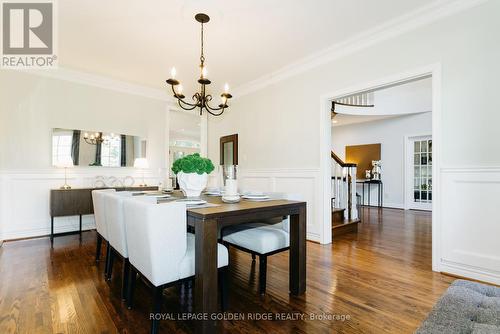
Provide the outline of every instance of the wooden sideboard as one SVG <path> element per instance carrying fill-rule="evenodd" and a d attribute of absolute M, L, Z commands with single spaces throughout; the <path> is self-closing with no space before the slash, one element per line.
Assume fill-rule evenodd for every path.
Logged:
<path fill-rule="evenodd" d="M 82 216 L 93 214 L 94 212 L 91 192 L 94 190 L 107 189 L 116 189 L 116 191 L 151 191 L 158 190 L 158 186 L 144 186 L 140 187 L 116 187 L 94 188 L 55 189 L 50 189 L 50 204 L 51 230 L 50 239 L 52 244 L 55 236 L 79 233 L 81 239 L 82 227 Z M 76 231 L 54 234 L 54 217 L 79 216 L 79 230 Z"/>

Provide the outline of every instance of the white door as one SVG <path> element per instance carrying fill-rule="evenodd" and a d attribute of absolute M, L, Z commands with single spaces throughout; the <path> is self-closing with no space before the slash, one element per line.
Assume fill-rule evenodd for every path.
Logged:
<path fill-rule="evenodd" d="M 406 197 L 407 209 L 432 210 L 432 136 L 419 136 L 417 137 L 409 137 L 407 141 L 407 149 L 406 166 L 407 176 Z"/>

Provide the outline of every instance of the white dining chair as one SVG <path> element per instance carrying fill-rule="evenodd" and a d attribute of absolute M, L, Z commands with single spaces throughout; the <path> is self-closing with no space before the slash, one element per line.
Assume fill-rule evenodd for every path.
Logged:
<path fill-rule="evenodd" d="M 290 245 L 289 226 L 290 223 L 289 216 L 284 217 L 278 217 L 271 219 L 236 225 L 232 225 L 223 229 L 222 234 L 222 240 L 224 245 L 231 246 L 248 253 L 252 254 L 252 260 L 255 260 L 257 255 L 259 258 L 259 293 L 264 295 L 266 290 L 267 270 L 267 257 L 281 252 L 289 250 Z M 276 193 L 265 193 L 273 200 L 281 199 L 301 201 L 302 196 L 296 194 Z"/>
<path fill-rule="evenodd" d="M 127 306 L 131 309 L 133 302 L 133 294 L 137 273 L 154 289 L 153 300 L 153 313 L 159 313 L 161 309 L 163 290 L 173 285 L 194 279 L 195 271 L 195 236 L 186 230 L 187 223 L 186 204 L 179 202 L 173 202 L 157 204 L 153 204 L 143 200 L 128 199 L 124 201 L 124 215 L 126 236 L 130 266 L 130 274 L 127 297 Z M 228 249 L 219 243 L 217 248 L 218 260 L 218 268 L 224 269 L 228 264 Z M 151 333 L 157 333 L 159 323 L 156 317 L 152 317 Z M 221 301 L 225 301 L 226 284 L 221 284 L 222 290 Z M 223 278 L 225 274 L 220 272 L 219 278 Z"/>
<path fill-rule="evenodd" d="M 119 192 L 112 192 L 103 194 L 105 210 L 104 209 L 107 226 L 108 239 L 110 247 L 108 262 L 107 280 L 111 280 L 113 271 L 115 257 L 117 256 L 121 258 L 123 263 L 122 280 L 122 299 L 126 300 L 126 289 L 128 285 L 129 271 L 128 249 L 127 245 L 125 227 L 123 209 L 123 203 L 125 199 L 132 198 L 132 193 L 127 191 L 121 191 Z"/>
<path fill-rule="evenodd" d="M 104 194 L 116 192 L 116 189 L 100 189 L 98 190 L 92 190 L 91 194 L 94 212 L 94 217 L 96 228 L 96 249 L 95 260 L 97 263 L 100 261 L 102 242 L 104 240 L 106 244 L 106 253 L 105 268 L 104 272 L 107 276 L 108 266 L 109 244 L 108 237 L 106 220 L 105 213 L 105 209 L 103 197 Z"/>

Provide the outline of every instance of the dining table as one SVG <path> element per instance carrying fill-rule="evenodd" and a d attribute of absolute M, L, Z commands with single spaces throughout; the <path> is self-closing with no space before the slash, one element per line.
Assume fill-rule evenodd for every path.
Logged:
<path fill-rule="evenodd" d="M 215 333 L 218 327 L 217 316 L 217 305 L 218 295 L 217 282 L 218 278 L 217 253 L 217 247 L 219 232 L 225 227 L 232 225 L 256 221 L 261 221 L 272 218 L 290 216 L 289 232 L 290 236 L 289 263 L 289 293 L 294 296 L 298 296 L 304 294 L 306 290 L 306 202 L 276 199 L 262 201 L 242 200 L 237 203 L 228 204 L 223 202 L 220 196 L 210 196 L 202 195 L 202 199 L 208 202 L 208 206 L 197 207 L 189 206 L 187 210 L 187 222 L 195 231 L 195 270 L 194 293 L 194 306 L 197 319 L 203 319 L 196 322 L 196 333 Z"/>

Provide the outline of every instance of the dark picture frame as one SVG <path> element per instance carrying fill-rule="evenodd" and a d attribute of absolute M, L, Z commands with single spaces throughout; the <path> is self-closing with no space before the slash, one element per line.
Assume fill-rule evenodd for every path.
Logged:
<path fill-rule="evenodd" d="M 228 164 L 231 165 L 238 165 L 238 134 L 231 134 L 233 135 L 224 136 L 220 138 L 220 165 Z M 225 150 L 228 146 L 232 151 L 233 155 L 232 156 L 232 161 L 227 161 L 227 159 L 225 156 Z"/>

